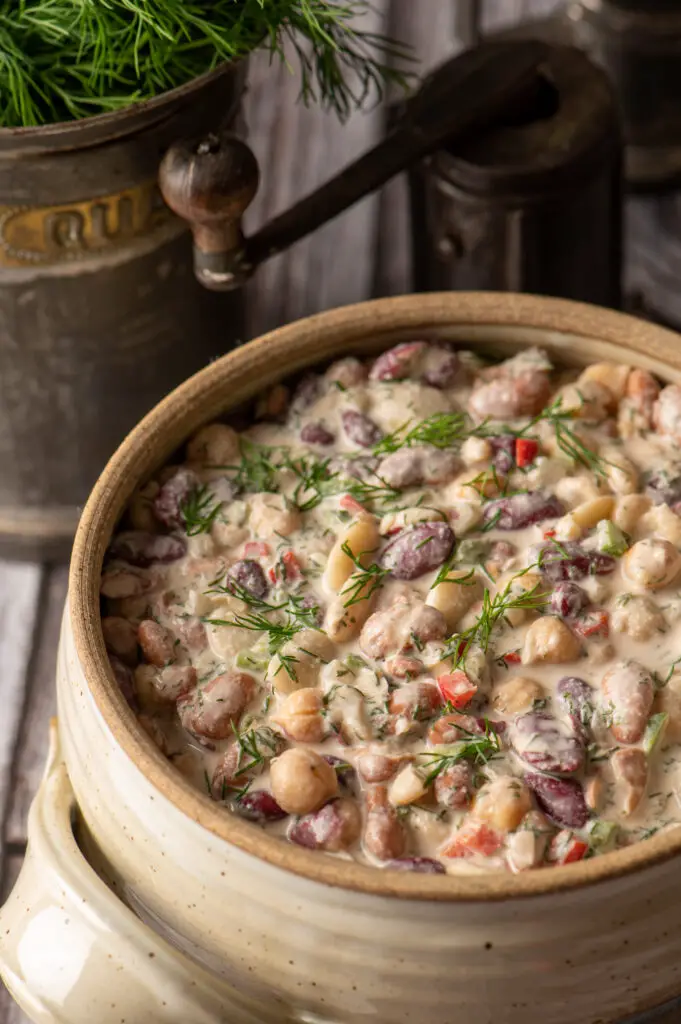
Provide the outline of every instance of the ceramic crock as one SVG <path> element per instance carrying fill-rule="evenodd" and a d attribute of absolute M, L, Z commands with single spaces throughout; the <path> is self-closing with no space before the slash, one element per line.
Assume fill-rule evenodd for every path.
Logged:
<path fill-rule="evenodd" d="M 381 871 L 292 846 L 229 814 L 175 772 L 144 734 L 116 687 L 106 656 L 99 622 L 98 593 L 103 554 L 118 519 L 134 488 L 158 468 L 196 427 L 236 407 L 288 373 L 349 353 L 375 352 L 405 338 L 438 337 L 493 353 L 508 353 L 529 344 L 544 346 L 560 362 L 578 365 L 607 358 L 638 364 L 669 380 L 681 381 L 681 340 L 674 334 L 622 315 L 564 301 L 498 294 L 451 293 L 383 300 L 340 310 L 292 324 L 227 355 L 176 390 L 137 427 L 110 462 L 85 508 L 75 545 L 58 665 L 59 741 L 31 815 L 28 860 L 0 920 L 0 957 L 4 979 L 30 1017 L 42 1024 L 181 1024 L 529 1024 L 609 1024 L 622 1021 L 679 1021 L 681 984 L 681 840 L 675 832 L 587 862 L 520 875 L 426 876 Z M 82 854 L 74 841 L 70 813 L 78 807 Z"/>

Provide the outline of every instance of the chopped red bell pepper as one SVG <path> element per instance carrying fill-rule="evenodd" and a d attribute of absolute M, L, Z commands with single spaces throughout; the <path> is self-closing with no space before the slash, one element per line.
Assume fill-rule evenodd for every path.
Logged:
<path fill-rule="evenodd" d="M 272 583 L 276 583 L 277 581 L 277 576 L 275 568 L 270 568 L 268 571 L 268 575 Z"/>
<path fill-rule="evenodd" d="M 548 540 L 553 539 L 556 535 L 556 529 L 548 529 L 543 532 L 543 539 Z"/>
<path fill-rule="evenodd" d="M 248 558 L 267 557 L 271 552 L 269 545 L 263 542 L 249 541 L 244 546 L 244 557 Z"/>
<path fill-rule="evenodd" d="M 293 580 L 298 579 L 301 575 L 301 566 L 299 560 L 293 552 L 289 550 L 282 554 L 281 559 L 284 569 L 285 578 L 288 580 Z"/>
<path fill-rule="evenodd" d="M 484 823 L 469 819 L 453 836 L 451 840 L 439 853 L 443 856 L 453 858 L 460 858 L 469 856 L 477 853 L 486 856 L 490 856 L 499 850 L 503 843 L 503 838 L 501 834 Z"/>
<path fill-rule="evenodd" d="M 455 709 L 463 709 L 469 704 L 477 692 L 477 686 L 471 682 L 465 672 L 458 670 L 451 673 L 446 673 L 437 677 L 437 684 L 443 700 L 450 703 Z"/>
<path fill-rule="evenodd" d="M 589 844 L 567 830 L 562 830 L 553 837 L 550 843 L 547 855 L 547 859 L 552 863 L 563 865 L 583 860 L 588 851 Z"/>
<path fill-rule="evenodd" d="M 344 494 L 340 499 L 340 506 L 343 510 L 355 515 L 366 512 L 366 508 L 351 495 L 349 494 Z"/>
<path fill-rule="evenodd" d="M 539 451 L 539 445 L 536 440 L 529 438 L 516 438 L 515 451 L 516 463 L 519 468 L 525 468 L 533 463 Z"/>
<path fill-rule="evenodd" d="M 507 664 L 517 664 L 521 663 L 521 654 L 519 650 L 509 651 L 502 655 L 503 661 Z"/>
<path fill-rule="evenodd" d="M 571 625 L 575 633 L 582 638 L 586 638 L 597 635 L 607 638 L 609 635 L 609 614 L 605 611 L 601 610 L 599 611 L 587 612 L 584 617 L 574 620 Z"/>

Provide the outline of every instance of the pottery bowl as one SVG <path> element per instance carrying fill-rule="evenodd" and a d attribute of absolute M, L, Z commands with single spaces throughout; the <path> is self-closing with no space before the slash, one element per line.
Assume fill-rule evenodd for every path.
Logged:
<path fill-rule="evenodd" d="M 582 863 L 517 875 L 427 876 L 381 871 L 292 846 L 229 814 L 182 778 L 154 747 L 119 693 L 108 664 L 99 621 L 99 580 L 105 548 L 133 490 L 164 463 L 190 433 L 293 372 L 352 353 L 375 353 L 403 339 L 434 337 L 502 355 L 531 344 L 545 347 L 558 363 L 579 366 L 599 360 L 617 360 L 647 368 L 665 380 L 681 381 L 681 340 L 672 333 L 613 312 L 557 300 L 511 295 L 451 293 L 383 300 L 338 310 L 285 327 L 230 353 L 175 390 L 129 436 L 101 475 L 83 515 L 75 544 L 58 667 L 59 736 L 67 773 L 61 770 L 62 802 L 68 815 L 70 785 L 82 820 L 86 859 L 74 870 L 77 847 L 64 852 L 40 795 L 31 824 L 31 857 L 0 923 L 5 978 L 34 1019 L 44 1021 L 185 1021 L 189 1004 L 194 1022 L 303 1022 L 323 1024 L 529 1024 L 606 1024 L 644 1013 L 644 1020 L 679 1020 L 671 1003 L 681 990 L 681 840 L 676 832 Z M 70 927 L 37 936 L 30 919 L 63 904 L 68 893 Z M 69 866 L 68 883 L 49 882 L 40 867 L 45 835 L 51 834 L 51 879 Z M 36 959 L 50 952 L 59 965 L 36 987 Z M 112 889 L 103 886 L 87 862 L 97 867 Z"/>

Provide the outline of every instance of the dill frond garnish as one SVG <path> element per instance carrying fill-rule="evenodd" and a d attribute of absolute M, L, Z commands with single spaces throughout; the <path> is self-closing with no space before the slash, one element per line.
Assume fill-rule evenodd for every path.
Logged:
<path fill-rule="evenodd" d="M 343 605 L 346 608 L 365 600 L 369 600 L 377 590 L 381 588 L 389 571 L 374 562 L 365 567 L 361 559 L 372 552 L 362 552 L 356 556 L 346 542 L 341 545 L 341 550 L 355 564 L 355 570 L 345 586 L 340 592 L 341 597 L 348 596 Z"/>
<path fill-rule="evenodd" d="M 462 761 L 468 761 L 479 767 L 486 765 L 502 750 L 498 734 L 494 729 L 489 721 L 485 720 L 485 732 L 481 735 L 474 734 L 463 730 L 466 738 L 459 742 L 428 751 L 418 756 L 423 757 L 424 785 L 429 786 L 441 774 Z"/>
<path fill-rule="evenodd" d="M 554 430 L 557 445 L 566 457 L 589 469 L 598 476 L 605 476 L 605 461 L 588 447 L 569 426 L 568 422 L 576 419 L 575 410 L 563 409 L 562 398 L 558 397 L 538 414 L 521 430 L 515 432 L 517 437 L 526 436 L 539 422 L 547 422 Z"/>
<path fill-rule="evenodd" d="M 185 502 L 181 506 L 180 510 L 187 536 L 194 536 L 210 532 L 214 522 L 222 506 L 222 502 L 216 498 L 207 485 L 204 484 L 192 490 Z"/>

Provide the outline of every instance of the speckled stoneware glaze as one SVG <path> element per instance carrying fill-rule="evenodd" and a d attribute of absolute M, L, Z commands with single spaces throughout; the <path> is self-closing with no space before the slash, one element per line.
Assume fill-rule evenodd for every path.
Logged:
<path fill-rule="evenodd" d="M 567 302 L 512 295 L 451 293 L 384 300 L 336 311 L 285 327 L 228 355 L 193 378 L 160 404 L 128 438 L 106 468 L 86 508 L 76 540 L 58 667 L 59 737 L 65 769 L 56 750 L 31 817 L 30 858 L 0 919 L 0 958 L 7 983 L 34 1021 L 65 1024 L 167 1024 L 294 1024 L 606 1024 L 628 1020 L 673 1024 L 681 1019 L 677 997 L 681 991 L 681 838 L 677 831 L 605 856 L 548 871 L 470 877 L 411 875 L 375 870 L 289 845 L 226 813 L 177 774 L 148 739 L 118 691 L 108 665 L 100 627 L 98 593 L 103 554 L 119 517 L 134 488 L 167 460 L 189 433 L 295 370 L 344 354 L 376 352 L 402 339 L 437 336 L 500 355 L 529 344 L 545 346 L 557 362 L 578 365 L 614 358 L 641 366 L 668 380 L 681 381 L 681 338 L 658 328 L 615 313 Z M 74 797 L 82 819 L 85 860 L 73 840 L 68 814 Z"/>

